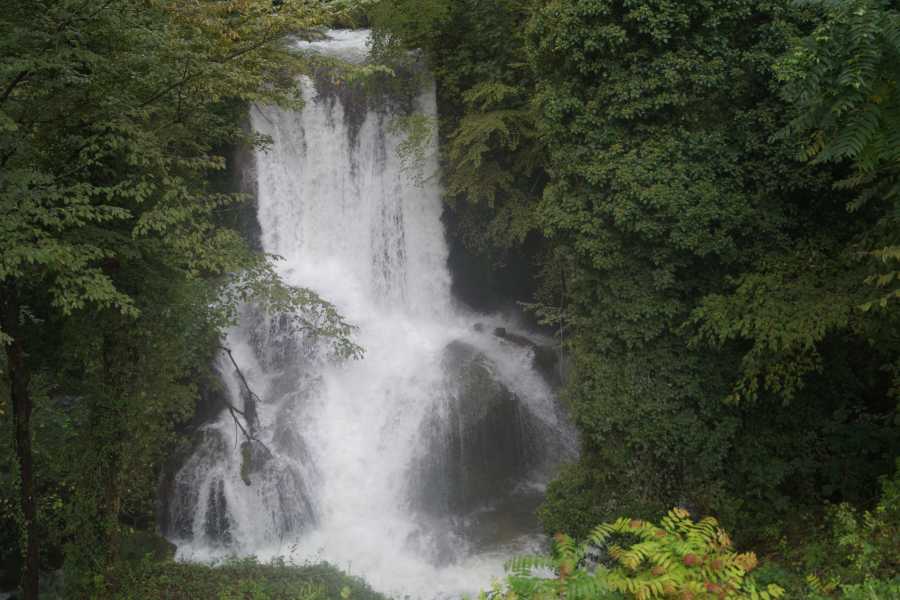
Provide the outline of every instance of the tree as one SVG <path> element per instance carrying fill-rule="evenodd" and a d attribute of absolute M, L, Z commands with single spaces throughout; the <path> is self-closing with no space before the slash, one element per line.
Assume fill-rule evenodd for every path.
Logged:
<path fill-rule="evenodd" d="M 835 183 L 835 188 L 855 191 L 859 195 L 848 205 L 848 210 L 871 223 L 865 239 L 860 240 L 859 249 L 887 266 L 900 259 L 897 248 L 898 233 L 897 208 L 900 201 L 900 95 L 897 88 L 900 75 L 900 14 L 890 1 L 856 0 L 851 2 L 807 2 L 820 15 L 821 23 L 810 35 L 798 40 L 776 67 L 785 97 L 793 105 L 794 117 L 780 135 L 802 141 L 801 159 L 817 163 L 848 163 L 852 165 L 850 175 Z M 900 296 L 900 290 L 896 289 L 897 270 L 870 275 L 868 282 L 889 290 L 880 297 L 866 303 L 863 307 L 868 311 L 877 303 L 882 308 Z"/>
<path fill-rule="evenodd" d="M 123 339 L 122 328 L 157 328 L 149 339 L 158 341 L 173 320 L 146 321 L 156 307 L 177 310 L 177 299 L 188 293 L 193 309 L 209 299 L 210 289 L 221 289 L 229 273 L 273 274 L 263 258 L 251 253 L 235 231 L 223 226 L 223 217 L 241 197 L 210 190 L 207 176 L 226 167 L 220 150 L 229 143 L 263 143 L 240 129 L 241 107 L 250 102 L 297 103 L 293 78 L 303 59 L 288 52 L 283 38 L 321 26 L 329 16 L 330 3 L 235 0 L 212 2 L 141 0 L 65 0 L 58 2 L 19 2 L 4 9 L 0 22 L 0 210 L 4 215 L 0 230 L 0 340 L 4 344 L 21 484 L 21 509 L 24 520 L 26 562 L 22 580 L 26 599 L 37 598 L 38 534 L 32 451 L 30 379 L 38 368 L 64 369 L 43 359 L 38 350 L 58 339 L 101 375 L 85 373 L 83 393 L 99 401 L 98 409 L 114 413 L 127 391 L 129 372 L 150 354 L 161 358 L 170 349 L 150 347 L 122 357 L 120 351 L 141 342 Z M 282 307 L 308 305 L 329 317 L 325 330 L 347 332 L 346 324 L 313 294 L 281 290 Z M 204 321 L 221 329 L 230 311 L 217 311 Z M 172 283 L 155 292 L 147 287 L 163 279 Z M 273 287 L 265 282 L 238 289 Z M 175 382 L 184 365 L 168 376 Z"/>
<path fill-rule="evenodd" d="M 821 498 L 861 500 L 873 494 L 876 478 L 890 468 L 896 446 L 894 425 L 897 319 L 858 310 L 874 301 L 862 280 L 891 285 L 891 273 L 874 273 L 860 257 L 869 252 L 890 261 L 893 246 L 886 207 L 869 205 L 848 220 L 844 206 L 854 198 L 839 182 L 848 178 L 846 164 L 798 161 L 796 132 L 812 130 L 811 147 L 821 148 L 820 115 L 836 109 L 841 115 L 824 120 L 829 131 L 857 115 L 842 98 L 881 115 L 869 149 L 883 148 L 879 171 L 894 169 L 891 127 L 884 127 L 893 103 L 895 23 L 882 2 L 827 3 L 842 16 L 830 26 L 810 3 L 747 2 L 539 2 L 471 6 L 434 0 L 417 12 L 401 0 L 376 2 L 373 22 L 409 47 L 424 47 L 438 81 L 448 196 L 467 245 L 499 254 L 540 233 L 539 252 L 528 264 L 541 283 L 531 308 L 560 334 L 571 351 L 572 367 L 564 395 L 582 434 L 583 458 L 550 486 L 541 518 L 549 528 L 583 534 L 587 525 L 625 510 L 648 517 L 682 501 L 729 518 L 752 509 L 762 524 Z M 860 439 L 868 439 L 866 460 L 854 459 Z"/>

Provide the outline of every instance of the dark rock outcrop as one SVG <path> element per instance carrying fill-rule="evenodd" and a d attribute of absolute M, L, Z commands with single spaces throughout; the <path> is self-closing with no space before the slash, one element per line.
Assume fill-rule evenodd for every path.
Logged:
<path fill-rule="evenodd" d="M 494 330 L 495 336 L 518 346 L 529 348 L 534 352 L 533 366 L 536 371 L 541 374 L 548 383 L 556 389 L 562 386 L 564 375 L 564 370 L 558 349 L 554 347 L 537 343 L 525 336 L 511 332 L 501 327 Z"/>
<path fill-rule="evenodd" d="M 539 460 L 538 425 L 517 396 L 495 378 L 490 361 L 474 348 L 461 342 L 454 342 L 445 349 L 444 365 L 446 372 L 447 395 L 424 426 L 423 439 L 427 441 L 427 450 L 413 470 L 414 486 L 419 491 L 415 502 L 422 511 L 438 516 L 448 514 L 462 516 L 495 501 L 522 479 Z"/>

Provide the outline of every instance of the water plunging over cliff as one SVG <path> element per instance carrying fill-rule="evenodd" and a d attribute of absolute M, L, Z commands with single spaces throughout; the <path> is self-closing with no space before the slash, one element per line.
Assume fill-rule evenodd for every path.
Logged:
<path fill-rule="evenodd" d="M 502 562 L 512 554 L 528 550 L 539 539 L 533 511 L 542 489 L 558 462 L 574 454 L 574 436 L 557 409 L 548 379 L 534 368 L 535 348 L 514 337 L 493 335 L 500 320 L 465 313 L 452 303 L 437 177 L 417 182 L 402 167 L 391 109 L 368 106 L 365 99 L 324 92 L 306 77 L 300 83 L 307 104 L 300 113 L 255 106 L 250 113 L 253 129 L 272 138 L 271 148 L 255 156 L 258 215 L 263 250 L 285 258 L 278 265 L 286 282 L 311 288 L 335 304 L 359 330 L 355 341 L 367 351 L 364 360 L 334 363 L 321 356 L 315 343 L 284 332 L 281 320 L 246 311 L 241 325 L 229 334 L 228 343 L 251 388 L 261 398 L 257 408 L 261 446 L 249 461 L 242 460 L 241 441 L 227 412 L 202 429 L 197 448 L 174 475 L 166 512 L 167 534 L 178 543 L 180 559 L 209 560 L 228 555 L 282 556 L 296 562 L 323 559 L 364 578 L 382 592 L 428 598 L 477 591 L 502 573 Z M 332 40 L 311 46 L 356 61 L 365 54 L 364 32 L 332 32 Z M 222 361 L 220 368 L 231 402 L 241 407 L 242 387 L 230 362 Z M 433 85 L 425 85 L 413 109 L 433 117 L 436 113 Z M 434 146 L 423 168 L 426 176 L 437 172 Z"/>

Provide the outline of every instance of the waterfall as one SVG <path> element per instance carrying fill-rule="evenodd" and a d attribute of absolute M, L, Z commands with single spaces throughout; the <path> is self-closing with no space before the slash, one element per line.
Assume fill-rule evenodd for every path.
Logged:
<path fill-rule="evenodd" d="M 258 445 L 246 446 L 227 411 L 198 431 L 196 446 L 172 476 L 164 522 L 167 535 L 177 543 L 179 559 L 208 561 L 232 555 L 280 556 L 289 561 L 326 560 L 365 579 L 380 592 L 421 598 L 450 597 L 488 587 L 511 554 L 532 550 L 542 539 L 533 513 L 544 486 L 560 462 L 575 455 L 573 431 L 557 407 L 549 378 L 534 367 L 541 345 L 514 333 L 516 326 L 497 317 L 470 314 L 451 299 L 435 141 L 431 142 L 419 177 L 412 176 L 397 151 L 403 137 L 391 126 L 399 109 L 369 105 L 364 97 L 324 92 L 314 79 L 304 78 L 299 82 L 306 104 L 301 112 L 258 106 L 251 109 L 252 129 L 271 138 L 271 145 L 254 158 L 261 245 L 266 252 L 280 256 L 279 272 L 287 283 L 310 288 L 335 304 L 358 329 L 355 341 L 365 349 L 364 359 L 337 363 L 320 355 L 316 342 L 288 332 L 281 319 L 245 308 L 241 324 L 228 334 L 228 346 L 258 401 Z M 327 41 L 305 46 L 356 60 L 365 55 L 366 33 L 338 31 Z M 245 406 L 247 392 L 229 360 L 219 364 L 225 394 L 234 406 Z M 436 114 L 434 84 L 425 84 L 412 110 L 433 118 Z"/>

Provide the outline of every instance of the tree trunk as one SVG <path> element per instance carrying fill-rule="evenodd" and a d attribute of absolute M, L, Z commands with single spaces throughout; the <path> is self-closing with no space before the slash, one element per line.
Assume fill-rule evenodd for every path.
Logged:
<path fill-rule="evenodd" d="M 102 350 L 103 382 L 102 391 L 94 403 L 92 410 L 98 410 L 96 417 L 100 424 L 99 431 L 104 432 L 98 443 L 103 450 L 104 461 L 104 493 L 100 509 L 103 539 L 106 550 L 103 555 L 107 565 L 119 560 L 121 535 L 119 522 L 120 508 L 120 489 L 119 484 L 123 450 L 120 444 L 125 437 L 125 433 L 120 413 L 115 406 L 117 397 L 126 397 L 119 393 L 118 385 L 122 385 L 121 381 L 116 380 L 113 369 L 116 348 L 115 337 L 105 333 L 102 337 Z M 125 326 L 119 322 L 120 328 Z"/>
<path fill-rule="evenodd" d="M 33 471 L 31 418 L 32 404 L 29 392 L 29 374 L 27 368 L 23 341 L 19 326 L 19 308 L 16 288 L 14 283 L 9 282 L 1 288 L 0 305 L 0 329 L 13 340 L 5 347 L 10 383 L 10 395 L 14 425 L 15 450 L 19 465 L 20 483 L 20 500 L 26 536 L 25 559 L 21 583 L 25 600 L 37 600 L 38 596 L 39 557 Z"/>

